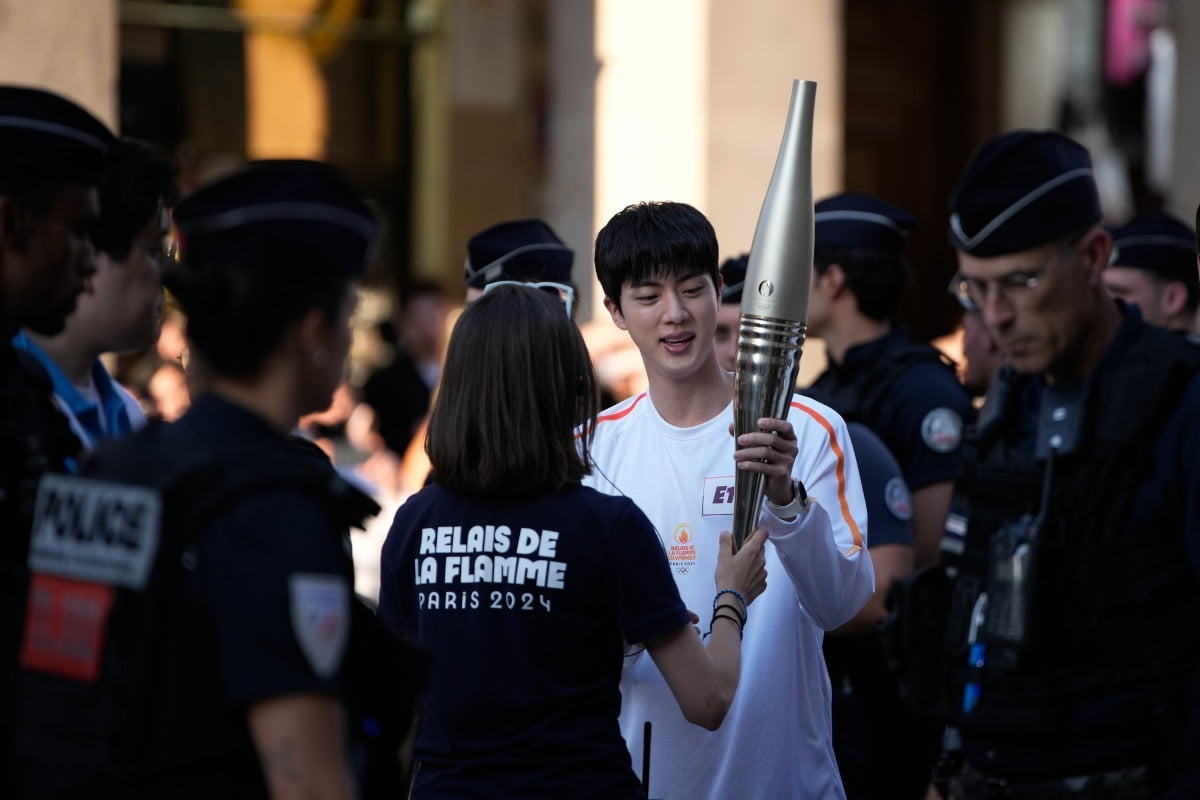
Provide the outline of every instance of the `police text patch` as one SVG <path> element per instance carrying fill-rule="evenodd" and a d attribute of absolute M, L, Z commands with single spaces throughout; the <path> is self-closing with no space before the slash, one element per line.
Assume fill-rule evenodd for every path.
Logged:
<path fill-rule="evenodd" d="M 145 487 L 96 481 L 72 476 L 46 474 L 40 481 L 36 501 L 28 564 L 36 572 L 135 589 L 144 588 L 159 543 L 161 502 L 157 493 Z"/>

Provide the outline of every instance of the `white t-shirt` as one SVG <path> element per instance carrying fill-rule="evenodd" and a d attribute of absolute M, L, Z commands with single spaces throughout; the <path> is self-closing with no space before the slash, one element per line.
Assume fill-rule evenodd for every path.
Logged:
<path fill-rule="evenodd" d="M 844 798 L 831 741 L 830 688 L 821 648 L 823 633 L 849 620 L 869 600 L 874 588 L 874 574 L 866 549 L 866 509 L 854 454 L 843 419 L 826 406 L 797 394 L 788 412 L 800 446 L 793 473 L 804 485 L 814 506 L 789 523 L 764 508 L 761 521 L 770 533 L 767 549 L 768 588 L 750 607 L 742 649 L 741 680 L 732 706 L 720 730 L 712 733 L 687 722 L 652 659 L 645 655 L 628 658 L 622 681 L 621 727 L 636 769 L 641 770 L 644 722 L 651 721 L 650 797 L 664 800 L 818 798 Z M 735 445 L 728 431 L 733 415 L 732 404 L 716 417 L 691 429 L 672 426 L 660 416 L 647 392 L 616 405 L 599 416 L 591 452 L 595 472 L 584 482 L 601 491 L 628 496 L 638 504 L 657 528 L 685 605 L 699 615 L 706 631 L 711 614 L 719 532 L 732 528 Z"/>

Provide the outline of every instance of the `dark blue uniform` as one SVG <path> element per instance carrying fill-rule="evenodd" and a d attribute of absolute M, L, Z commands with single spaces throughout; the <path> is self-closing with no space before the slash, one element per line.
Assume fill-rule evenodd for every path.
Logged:
<path fill-rule="evenodd" d="M 911 712 L 900 704 L 877 634 L 861 634 L 826 634 L 823 647 L 833 692 L 833 743 L 848 800 L 890 796 L 915 796 L 923 791 L 926 776 L 919 772 L 906 782 L 914 764 L 927 763 L 931 755 L 928 740 L 911 736 Z M 910 495 L 896 460 L 873 432 L 862 423 L 848 423 L 868 510 L 868 546 L 872 549 L 885 545 L 912 545 L 911 519 L 913 511 Z"/>
<path fill-rule="evenodd" d="M 1085 383 L 1049 387 L 1041 380 L 1003 372 L 998 398 L 971 449 L 972 464 L 955 504 L 966 516 L 964 555 L 952 562 L 959 572 L 955 608 L 977 609 L 974 619 L 957 617 L 952 638 L 957 663 L 951 701 L 958 711 L 968 769 L 961 797 L 989 796 L 987 782 L 1004 780 L 1036 785 L 1049 796 L 1063 788 L 1062 777 L 1091 775 L 1096 786 L 1130 780 L 1141 794 L 1111 796 L 1160 797 L 1173 785 L 1172 798 L 1195 797 L 1200 785 L 1199 710 L 1196 691 L 1200 646 L 1194 623 L 1200 604 L 1200 358 L 1181 338 L 1143 323 L 1135 307 L 1122 307 L 1123 321 L 1116 337 Z M 1020 580 L 1002 566 L 1014 555 L 1004 532 L 1016 528 L 1034 565 Z M 975 605 L 980 589 L 987 589 L 987 606 Z"/>
<path fill-rule="evenodd" d="M 955 479 L 962 470 L 961 438 L 964 424 L 973 421 L 974 412 L 968 395 L 958 382 L 953 370 L 941 362 L 932 348 L 913 349 L 903 329 L 893 329 L 881 337 L 848 349 L 841 364 L 832 362 L 810 387 L 847 418 L 863 422 L 875 432 L 899 462 L 909 488 L 914 491 L 935 483 Z"/>
<path fill-rule="evenodd" d="M 576 485 L 534 500 L 491 503 L 453 493 L 435 484 L 415 495 L 398 512 L 382 553 L 379 617 L 431 650 L 435 660 L 416 752 L 415 798 L 644 798 L 618 725 L 623 642 L 645 642 L 679 629 L 689 621 L 657 535 L 643 513 L 627 498 L 610 497 Z"/>
<path fill-rule="evenodd" d="M 9 342 L 0 342 L 0 631 L 3 665 L 0 669 L 0 776 L 8 775 L 13 721 L 17 655 L 24 626 L 24 610 L 28 582 L 27 559 L 34 498 L 38 480 L 45 471 L 65 472 L 72 468 L 81 448 L 66 419 L 53 404 L 51 379 L 32 360 L 16 351 Z"/>
<path fill-rule="evenodd" d="M 141 539 L 154 561 L 141 585 L 100 572 L 104 551 L 89 565 L 58 563 L 35 571 L 33 597 L 47 599 L 39 608 L 99 598 L 93 614 L 71 618 L 47 637 L 31 637 L 25 647 L 19 796 L 88 793 L 92 796 L 134 791 L 162 797 L 260 797 L 266 794 L 261 767 L 248 730 L 247 711 L 253 705 L 279 696 L 310 693 L 337 696 L 345 689 L 343 662 L 351 634 L 352 566 L 342 538 L 347 525 L 321 487 L 324 479 L 263 419 L 213 396 L 203 396 L 178 423 L 154 426 L 101 449 L 85 470 L 87 477 L 155 487 L 163 506 L 156 539 Z M 90 637 L 100 643 L 84 655 L 66 656 L 60 639 Z M 163 486 L 163 454 L 185 465 Z M 51 630 L 52 620 L 33 611 L 30 626 Z M 258 474 L 247 481 L 231 478 L 250 464 Z M 35 533 L 33 550 L 46 538 Z"/>

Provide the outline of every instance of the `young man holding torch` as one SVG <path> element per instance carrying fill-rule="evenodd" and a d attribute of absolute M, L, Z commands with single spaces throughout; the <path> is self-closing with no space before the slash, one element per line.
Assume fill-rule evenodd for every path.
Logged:
<path fill-rule="evenodd" d="M 736 472 L 760 473 L 765 479 L 765 506 L 757 522 L 768 529 L 767 567 L 772 579 L 743 628 L 743 683 L 724 723 L 715 734 L 689 728 L 657 668 L 632 645 L 622 682 L 622 730 L 635 762 L 650 766 L 650 798 L 844 798 L 830 738 L 830 688 L 821 652 L 822 633 L 848 621 L 873 594 L 873 571 L 865 551 L 866 511 L 854 455 L 843 420 L 827 407 L 798 395 L 791 398 L 785 419 L 760 418 L 759 429 L 730 440 L 735 378 L 719 366 L 713 343 L 719 299 L 718 246 L 712 226 L 698 210 L 682 203 L 643 203 L 623 209 L 600 231 L 596 244 L 596 271 L 615 325 L 629 332 L 642 357 L 650 388 L 599 415 L 592 450 L 594 473 L 585 481 L 598 490 L 632 497 L 656 526 L 686 606 L 706 618 L 713 603 L 711 578 L 720 530 L 731 528 Z M 650 724 L 653 744 L 644 760 L 646 722 Z"/>

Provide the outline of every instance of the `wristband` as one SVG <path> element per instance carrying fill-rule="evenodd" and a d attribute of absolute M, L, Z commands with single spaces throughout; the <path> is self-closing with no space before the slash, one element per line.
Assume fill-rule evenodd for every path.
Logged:
<path fill-rule="evenodd" d="M 717 591 L 714 597 L 713 608 L 716 609 L 721 595 L 726 594 L 731 594 L 740 601 L 744 610 L 748 613 L 748 604 L 744 596 L 738 590 L 726 588 Z"/>

